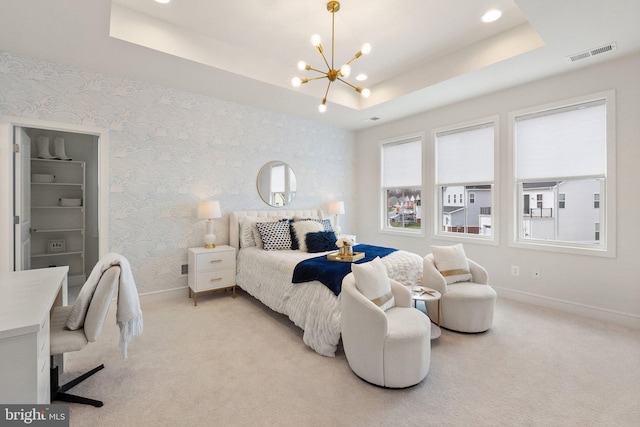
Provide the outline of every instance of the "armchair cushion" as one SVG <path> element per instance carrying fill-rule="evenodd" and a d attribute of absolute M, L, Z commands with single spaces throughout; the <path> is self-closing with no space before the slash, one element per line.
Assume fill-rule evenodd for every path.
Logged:
<path fill-rule="evenodd" d="M 468 281 L 472 279 L 472 277 L 468 261 L 462 243 L 448 246 L 431 246 L 433 254 L 435 265 L 438 270 L 446 280 L 447 284 Z"/>
<path fill-rule="evenodd" d="M 387 275 L 386 268 L 378 256 L 371 261 L 359 264 L 352 264 L 352 270 L 355 280 L 357 289 L 365 296 L 384 311 L 395 306 L 394 296 L 391 289 L 391 284 Z"/>

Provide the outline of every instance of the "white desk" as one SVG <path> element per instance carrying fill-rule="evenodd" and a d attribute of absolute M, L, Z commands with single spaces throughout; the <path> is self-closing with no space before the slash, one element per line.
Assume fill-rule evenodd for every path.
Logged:
<path fill-rule="evenodd" d="M 68 266 L 13 272 L 0 272 L 0 403 L 5 404 L 17 403 L 22 404 L 50 404 L 50 388 L 49 371 L 50 363 L 49 324 L 51 308 L 55 305 L 66 304 Z"/>

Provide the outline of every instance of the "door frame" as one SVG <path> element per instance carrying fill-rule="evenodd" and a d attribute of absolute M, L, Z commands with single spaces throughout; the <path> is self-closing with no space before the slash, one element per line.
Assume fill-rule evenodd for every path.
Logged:
<path fill-rule="evenodd" d="M 109 157 L 108 129 L 47 121 L 39 119 L 3 116 L 0 115 L 0 272 L 14 271 L 14 220 L 13 216 L 14 208 L 14 176 L 13 151 L 15 127 L 33 128 L 98 136 L 98 211 L 99 259 L 107 254 L 109 249 L 108 242 L 109 237 L 108 230 L 109 173 L 108 163 Z"/>

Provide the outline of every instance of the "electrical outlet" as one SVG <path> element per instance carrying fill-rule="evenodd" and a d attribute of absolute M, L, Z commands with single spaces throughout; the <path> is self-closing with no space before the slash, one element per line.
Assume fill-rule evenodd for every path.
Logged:
<path fill-rule="evenodd" d="M 519 270 L 519 266 L 513 265 L 511 267 L 511 275 L 514 276 L 519 276 L 520 272 Z"/>
<path fill-rule="evenodd" d="M 182 265 L 181 266 L 181 274 L 183 275 L 187 275 L 188 273 L 188 264 L 184 264 Z"/>
<path fill-rule="evenodd" d="M 533 271 L 532 275 L 534 279 L 540 279 L 541 277 L 541 273 L 539 268 L 534 268 Z"/>

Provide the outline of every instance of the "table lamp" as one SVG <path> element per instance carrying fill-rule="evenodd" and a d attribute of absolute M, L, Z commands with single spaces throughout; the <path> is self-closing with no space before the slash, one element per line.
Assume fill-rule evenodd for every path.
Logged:
<path fill-rule="evenodd" d="M 206 219 L 206 233 L 204 237 L 205 244 L 205 248 L 210 249 L 215 248 L 215 242 L 214 225 L 213 218 L 221 218 L 221 210 L 219 201 L 204 201 L 199 203 L 198 208 L 198 213 L 197 215 L 199 219 Z"/>
<path fill-rule="evenodd" d="M 340 215 L 345 213 L 344 201 L 339 201 L 335 202 L 331 202 L 329 205 L 329 213 L 335 215 L 334 230 L 337 236 L 340 235 L 339 216 Z"/>

